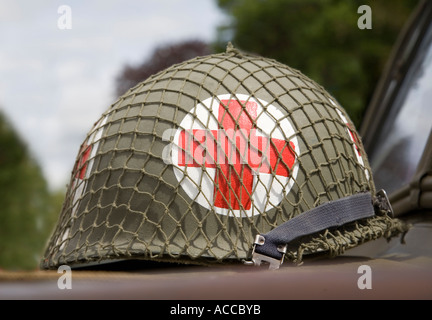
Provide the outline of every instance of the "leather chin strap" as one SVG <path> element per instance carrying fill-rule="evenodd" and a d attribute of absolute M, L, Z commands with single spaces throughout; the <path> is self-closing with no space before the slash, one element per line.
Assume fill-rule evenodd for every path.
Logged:
<path fill-rule="evenodd" d="M 339 227 L 347 223 L 366 218 L 372 217 L 376 214 L 373 202 L 384 204 L 378 206 L 391 213 L 391 207 L 385 192 L 382 190 L 377 193 L 376 199 L 368 192 L 360 193 L 336 200 L 325 203 L 317 207 L 303 213 L 278 226 L 266 234 L 260 234 L 256 236 L 251 261 L 245 261 L 246 264 L 259 266 L 263 262 L 269 263 L 269 269 L 278 269 L 283 262 L 284 256 L 287 250 L 287 245 L 292 241 L 300 237 L 310 235 L 329 228 Z M 379 202 L 374 200 L 379 199 Z"/>

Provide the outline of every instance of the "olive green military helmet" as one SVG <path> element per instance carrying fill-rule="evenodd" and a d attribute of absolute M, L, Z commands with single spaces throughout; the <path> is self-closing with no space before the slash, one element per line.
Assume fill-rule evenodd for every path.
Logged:
<path fill-rule="evenodd" d="M 263 244 L 265 235 L 281 226 L 295 230 L 287 246 L 277 242 L 277 252 L 287 260 L 301 261 L 303 254 L 321 253 L 333 256 L 366 241 L 384 236 L 391 237 L 403 231 L 402 223 L 388 216 L 391 209 L 376 205 L 383 197 L 376 196 L 372 175 L 364 149 L 353 125 L 343 108 L 320 86 L 300 72 L 273 60 L 240 52 L 228 45 L 227 52 L 194 58 L 161 71 L 129 90 L 108 109 L 95 124 L 80 147 L 57 226 L 51 237 L 41 264 L 43 268 L 55 268 L 61 265 L 80 266 L 124 260 L 147 260 L 193 263 L 230 262 L 252 261 L 259 264 L 265 253 L 257 257 L 256 249 Z M 319 208 L 342 200 L 349 203 L 355 195 L 367 195 L 366 206 L 352 203 L 348 210 L 340 206 L 332 207 L 329 214 Z M 334 217 L 353 211 L 352 207 L 359 208 L 360 216 L 340 220 Z M 312 221 L 310 229 L 300 220 L 311 212 Z"/>

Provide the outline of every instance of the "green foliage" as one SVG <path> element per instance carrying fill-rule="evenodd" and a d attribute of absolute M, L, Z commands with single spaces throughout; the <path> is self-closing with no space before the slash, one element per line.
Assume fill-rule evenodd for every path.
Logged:
<path fill-rule="evenodd" d="M 382 72 L 392 47 L 404 23 L 418 1 L 410 0 L 385 1 L 381 0 L 367 1 L 343 0 L 218 0 L 218 4 L 231 18 L 230 24 L 221 26 L 218 31 L 218 51 L 223 50 L 229 40 L 237 48 L 277 60 L 301 71 L 327 89 L 345 108 L 357 126 L 359 125 L 364 111 Z M 369 5 L 372 13 L 372 29 L 359 29 L 357 23 L 363 12 L 357 12 L 360 5 Z"/>
<path fill-rule="evenodd" d="M 30 156 L 26 146 L 6 120 L 4 115 L 0 113 L 0 269 L 30 269 L 37 268 L 44 247 L 56 219 L 60 204 L 59 194 L 51 194 L 48 190 L 45 180 L 37 163 Z"/>
<path fill-rule="evenodd" d="M 195 40 L 188 41 L 160 46 L 155 48 L 150 58 L 138 66 L 125 65 L 119 74 L 116 79 L 116 92 L 117 96 L 124 94 L 127 90 L 156 73 L 177 63 L 199 56 L 207 55 L 211 53 L 211 49 L 207 43 Z"/>

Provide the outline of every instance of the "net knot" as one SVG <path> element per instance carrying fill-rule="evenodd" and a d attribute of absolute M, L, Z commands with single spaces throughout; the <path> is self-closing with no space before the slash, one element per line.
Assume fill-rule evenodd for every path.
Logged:
<path fill-rule="evenodd" d="M 241 53 L 238 49 L 237 50 L 231 42 L 229 42 L 227 43 L 226 52 L 228 54 L 241 55 Z"/>

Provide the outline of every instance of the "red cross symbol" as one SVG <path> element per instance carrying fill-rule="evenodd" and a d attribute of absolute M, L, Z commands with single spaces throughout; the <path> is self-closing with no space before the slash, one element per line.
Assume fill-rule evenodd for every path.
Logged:
<path fill-rule="evenodd" d="M 80 153 L 80 157 L 78 161 L 75 166 L 74 170 L 76 173 L 75 178 L 83 180 L 85 176 L 87 170 L 88 162 L 92 148 L 93 147 L 89 146 L 85 143 L 81 146 Z"/>
<path fill-rule="evenodd" d="M 241 209 L 249 210 L 251 206 L 254 174 L 262 173 L 271 174 L 287 177 L 295 162 L 294 144 L 285 140 L 256 135 L 257 103 L 253 101 L 222 100 L 219 105 L 218 116 L 219 130 L 211 130 L 196 129 L 188 130 L 181 130 L 179 138 L 179 146 L 181 150 L 178 154 L 178 166 L 183 167 L 198 167 L 215 168 L 216 172 L 214 180 L 214 206 L 221 208 L 237 210 Z"/>
<path fill-rule="evenodd" d="M 359 138 L 353 125 L 349 123 L 346 123 L 346 124 L 348 128 L 349 133 L 352 140 L 354 143 L 356 151 L 357 149 L 358 156 L 362 157 L 361 156 L 361 153 L 359 147 Z"/>

